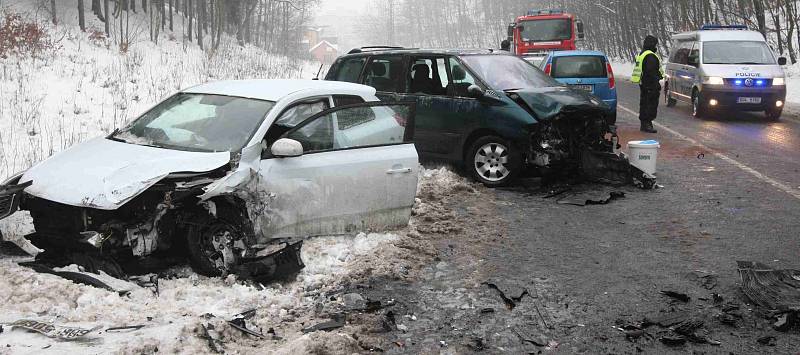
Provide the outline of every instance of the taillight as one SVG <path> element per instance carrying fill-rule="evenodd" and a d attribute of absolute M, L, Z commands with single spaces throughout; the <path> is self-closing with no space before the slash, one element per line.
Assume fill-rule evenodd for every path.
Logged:
<path fill-rule="evenodd" d="M 545 66 L 544 71 L 544 73 L 548 75 L 552 74 L 551 73 L 552 66 L 551 63 L 549 63 Z"/>
<path fill-rule="evenodd" d="M 607 63 L 607 68 L 609 84 L 609 89 L 614 89 L 615 87 L 615 79 L 612 67 L 610 63 Z"/>

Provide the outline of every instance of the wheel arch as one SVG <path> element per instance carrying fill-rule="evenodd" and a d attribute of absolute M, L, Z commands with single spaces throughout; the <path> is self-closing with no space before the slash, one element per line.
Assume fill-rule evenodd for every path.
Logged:
<path fill-rule="evenodd" d="M 474 143 L 476 141 L 482 137 L 489 136 L 495 136 L 504 137 L 495 130 L 487 128 L 480 128 L 471 132 L 464 141 L 462 145 L 462 155 L 461 153 L 462 162 L 467 162 L 467 156 L 471 147 Z"/>

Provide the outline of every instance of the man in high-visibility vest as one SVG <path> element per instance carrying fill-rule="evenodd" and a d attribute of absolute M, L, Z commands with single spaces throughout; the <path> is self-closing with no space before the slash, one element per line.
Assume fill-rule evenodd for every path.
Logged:
<path fill-rule="evenodd" d="M 645 39 L 641 53 L 636 58 L 636 65 L 631 77 L 631 81 L 640 85 L 640 104 L 639 117 L 641 125 L 640 130 L 644 132 L 653 133 L 658 133 L 654 127 L 652 121 L 656 120 L 661 88 L 660 81 L 664 76 L 661 60 L 657 53 L 658 38 L 648 35 Z"/>

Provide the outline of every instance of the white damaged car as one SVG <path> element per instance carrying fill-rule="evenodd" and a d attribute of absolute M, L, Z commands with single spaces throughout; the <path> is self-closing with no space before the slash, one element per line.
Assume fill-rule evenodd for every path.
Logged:
<path fill-rule="evenodd" d="M 417 152 L 412 142 L 415 110 L 412 103 L 380 103 L 372 87 L 347 83 L 304 80 L 254 80 L 218 82 L 196 86 L 171 96 L 113 134 L 76 145 L 9 179 L 0 189 L 0 219 L 23 209 L 30 212 L 36 232 L 27 238 L 46 251 L 36 258 L 54 264 L 102 265 L 111 274 L 134 273 L 173 259 L 188 257 L 196 272 L 207 275 L 235 273 L 263 281 L 299 270 L 303 266 L 298 254 L 303 237 L 393 229 L 408 224 L 416 191 L 419 166 Z"/>

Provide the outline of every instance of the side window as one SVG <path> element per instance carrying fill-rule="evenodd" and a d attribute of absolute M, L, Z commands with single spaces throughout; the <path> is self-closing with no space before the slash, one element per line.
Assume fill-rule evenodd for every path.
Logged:
<path fill-rule="evenodd" d="M 694 65 L 696 66 L 700 61 L 699 49 L 699 45 L 697 42 L 693 42 L 687 58 L 687 64 Z"/>
<path fill-rule="evenodd" d="M 335 71 L 334 75 L 327 80 L 358 83 L 360 75 L 364 66 L 366 59 L 367 58 L 362 57 L 358 58 L 347 59 L 339 62 Z"/>
<path fill-rule="evenodd" d="M 674 56 L 673 63 L 686 65 L 688 62 L 688 58 L 691 50 L 692 42 L 682 42 L 676 47 L 678 48 Z"/>
<path fill-rule="evenodd" d="M 326 115 L 320 117 L 289 133 L 286 138 L 294 139 L 302 144 L 304 153 L 331 150 L 334 148 L 333 140 L 334 136 L 333 123 L 333 115 Z"/>
<path fill-rule="evenodd" d="M 349 95 L 333 95 L 334 107 L 356 104 L 363 103 L 365 102 L 363 98 L 359 96 Z"/>
<path fill-rule="evenodd" d="M 275 124 L 288 127 L 293 127 L 314 115 L 325 110 L 329 109 L 329 100 L 326 98 L 314 101 L 300 103 L 290 107 L 281 114 L 281 116 L 276 119 Z"/>
<path fill-rule="evenodd" d="M 333 111 L 317 118 L 289 132 L 286 137 L 299 141 L 303 145 L 304 153 L 310 153 L 324 151 L 406 143 L 406 126 L 410 120 L 411 110 L 410 106 L 402 104 L 390 104 L 376 103 Z"/>
<path fill-rule="evenodd" d="M 407 83 L 406 88 L 408 93 L 435 95 L 442 95 L 446 94 L 446 88 L 448 81 L 445 62 L 443 58 L 416 58 L 411 64 L 407 77 Z"/>
<path fill-rule="evenodd" d="M 370 86 L 381 92 L 396 92 L 401 76 L 401 72 L 403 56 L 388 56 L 386 57 L 375 57 L 371 59 L 367 65 L 363 84 Z"/>
<path fill-rule="evenodd" d="M 469 85 L 470 86 L 477 83 L 473 76 L 469 73 L 467 71 L 460 62 L 453 57 L 452 56 L 449 60 L 452 81 L 447 88 L 447 95 L 461 97 L 469 97 L 468 92 Z"/>
<path fill-rule="evenodd" d="M 326 110 L 330 108 L 329 102 L 329 98 L 322 98 L 311 101 L 301 102 L 293 105 L 288 108 L 276 119 L 267 132 L 264 138 L 268 147 L 280 137 L 297 125 L 316 114 Z"/>

